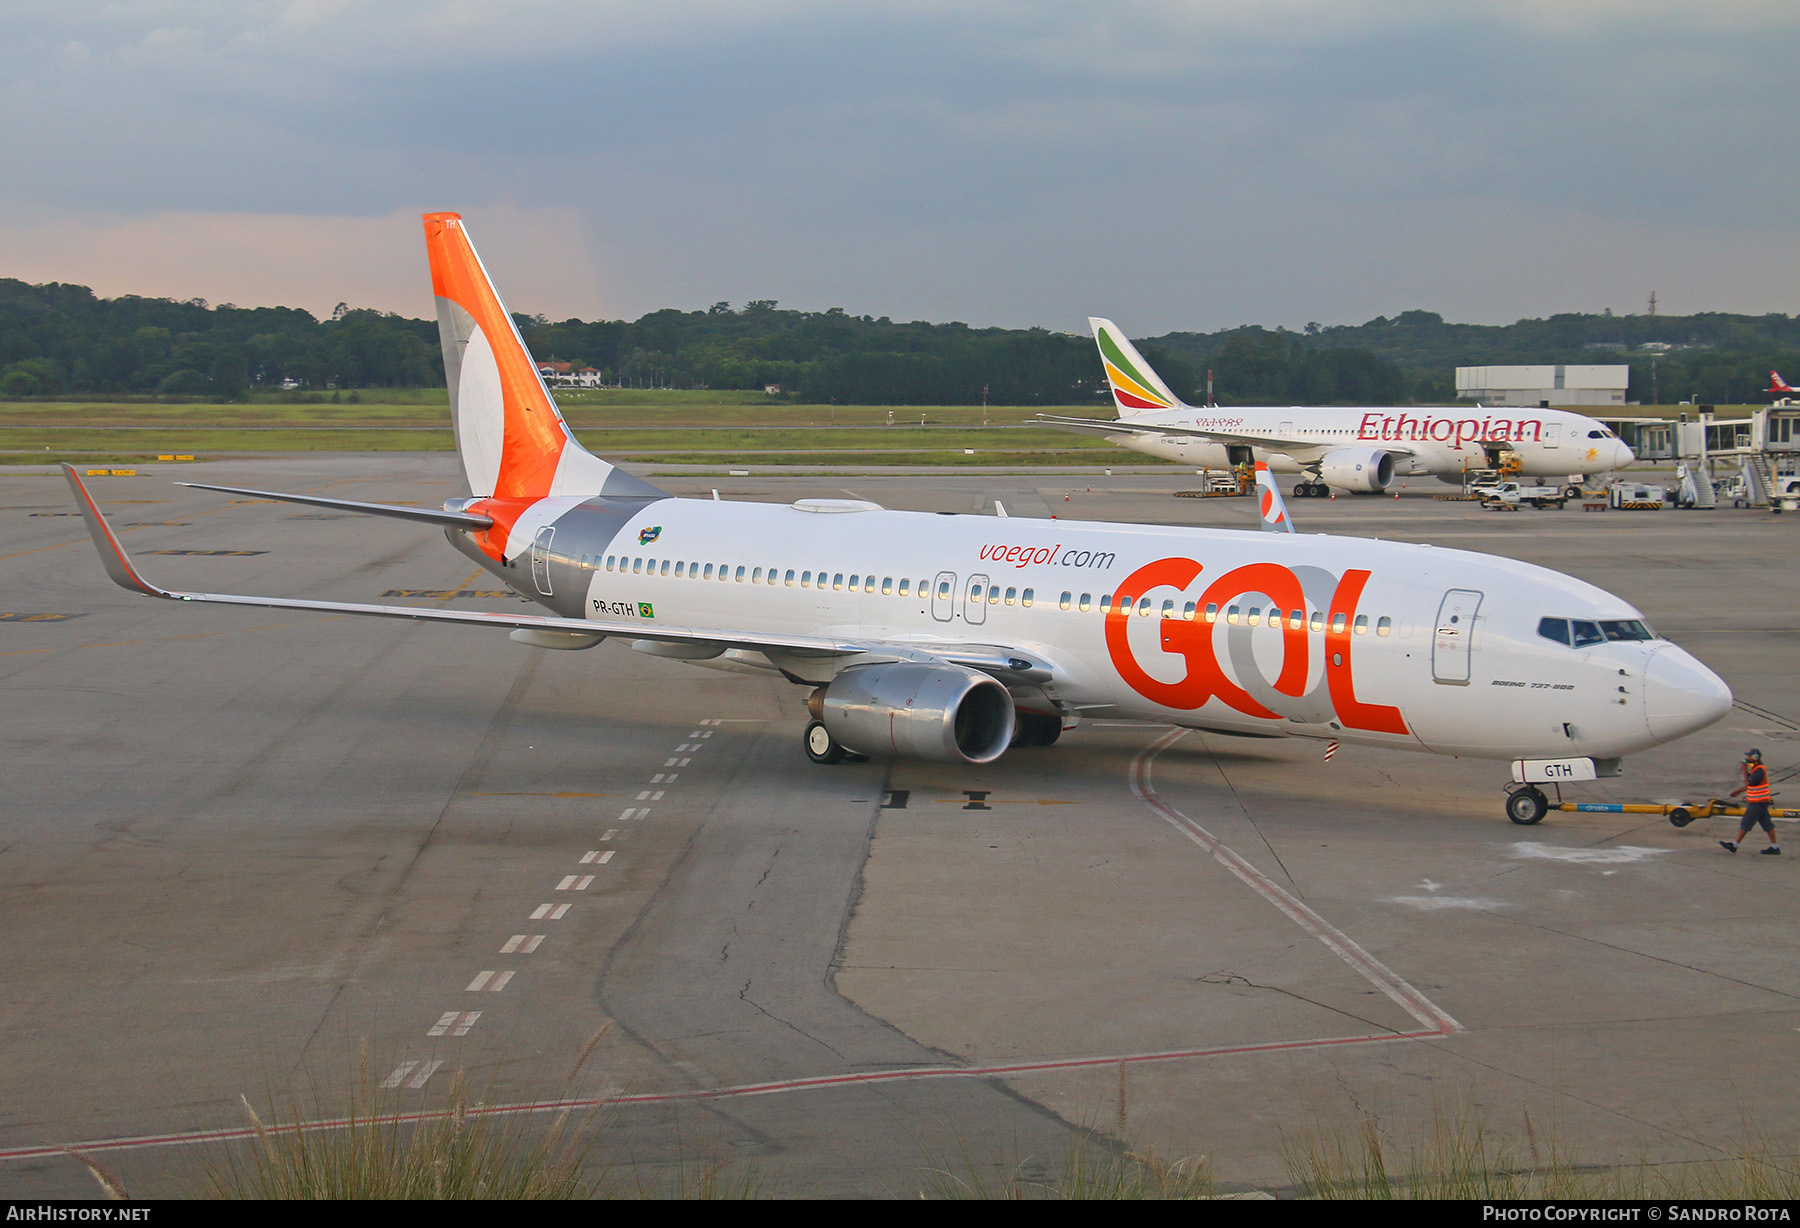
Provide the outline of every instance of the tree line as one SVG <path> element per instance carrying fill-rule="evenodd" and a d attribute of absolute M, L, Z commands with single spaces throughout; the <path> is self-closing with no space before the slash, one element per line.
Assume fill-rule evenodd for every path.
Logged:
<path fill-rule="evenodd" d="M 1218 404 L 1370 405 L 1449 402 L 1454 396 L 1453 371 L 1457 365 L 1626 362 L 1632 368 L 1631 400 L 1756 401 L 1772 367 L 1800 377 L 1800 319 L 1781 315 L 1624 316 L 1569 314 L 1499 326 L 1452 324 L 1433 312 L 1412 311 L 1351 326 L 1309 325 L 1302 331 L 1251 326 L 1208 333 L 1175 332 L 1137 342 L 1171 388 L 1189 402 L 1202 403 L 1210 370 Z M 1040 329 L 1006 329 L 785 309 L 772 300 L 754 300 L 738 308 L 722 301 L 700 311 L 656 310 L 635 321 L 551 321 L 542 316 L 514 316 L 534 356 L 598 370 L 606 384 L 640 388 L 759 389 L 777 385 L 786 398 L 819 403 L 918 405 L 1105 405 L 1105 387 L 1091 338 Z M 325 320 L 296 308 L 250 308 L 135 296 L 101 299 L 86 286 L 0 279 L 0 395 L 9 398 L 134 395 L 237 400 L 256 392 L 437 386 L 444 380 L 435 322 L 341 305 Z"/>

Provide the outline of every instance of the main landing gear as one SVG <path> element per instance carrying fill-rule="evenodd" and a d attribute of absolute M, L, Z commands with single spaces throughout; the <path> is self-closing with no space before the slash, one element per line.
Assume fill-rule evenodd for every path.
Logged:
<path fill-rule="evenodd" d="M 803 745 L 809 759 L 816 764 L 833 765 L 842 762 L 866 762 L 869 756 L 849 750 L 836 740 L 829 730 L 821 721 L 814 719 L 806 725 L 803 735 Z"/>
<path fill-rule="evenodd" d="M 1321 481 L 1309 481 L 1297 483 L 1293 489 L 1293 496 L 1297 498 L 1318 497 L 1329 497 L 1329 486 Z"/>
<path fill-rule="evenodd" d="M 1526 826 L 1538 824 L 1549 810 L 1549 800 L 1542 791 L 1531 785 L 1525 785 L 1509 791 L 1505 805 L 1507 816 L 1513 823 Z"/>

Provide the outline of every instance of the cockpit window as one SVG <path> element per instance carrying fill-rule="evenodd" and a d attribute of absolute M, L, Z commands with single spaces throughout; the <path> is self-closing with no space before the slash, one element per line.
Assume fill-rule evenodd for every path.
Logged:
<path fill-rule="evenodd" d="M 1547 617 L 1539 620 L 1538 635 L 1563 645 L 1579 648 L 1610 641 L 1648 641 L 1658 638 L 1653 630 L 1642 620 L 1609 620 L 1589 621 Z"/>

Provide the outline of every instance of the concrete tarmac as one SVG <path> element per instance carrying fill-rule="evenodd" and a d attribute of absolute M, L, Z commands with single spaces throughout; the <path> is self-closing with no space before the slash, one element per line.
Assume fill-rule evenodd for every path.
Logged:
<path fill-rule="evenodd" d="M 58 1146 L 243 1126 L 241 1097 L 317 1117 L 345 1111 L 360 1087 L 392 1107 L 627 1098 L 593 1119 L 638 1180 L 678 1183 L 715 1162 L 780 1194 L 882 1196 L 1055 1173 L 1076 1144 L 1208 1157 L 1228 1188 L 1288 1189 L 1282 1139 L 1374 1118 L 1396 1140 L 1429 1131 L 1435 1116 L 1479 1115 L 1502 1137 L 1551 1134 L 1584 1163 L 1679 1162 L 1728 1154 L 1752 1128 L 1775 1150 L 1794 1150 L 1800 989 L 1793 860 L 1720 850 L 1730 819 L 1676 829 L 1657 816 L 1554 813 L 1538 828 L 1516 828 L 1500 812 L 1504 765 L 1345 747 L 1327 764 L 1313 741 L 1252 742 L 1102 721 L 983 769 L 882 761 L 817 769 L 799 751 L 803 694 L 778 680 L 725 675 L 623 650 L 547 653 L 477 630 L 149 601 L 108 582 L 56 473 L 0 469 L 0 718 L 9 786 L 0 799 L 0 1195 L 89 1197 L 98 1187 Z M 1761 512 L 1496 514 L 1408 489 L 1402 499 L 1293 500 L 1301 528 L 1449 544 L 1539 562 L 1617 591 L 1729 681 L 1741 705 L 1714 728 L 1627 762 L 1625 777 L 1569 789 L 1570 800 L 1697 799 L 1733 788 L 1742 749 L 1759 744 L 1780 788 L 1800 769 L 1794 518 Z M 217 591 L 520 609 L 487 578 L 425 527 L 186 490 L 180 479 L 428 505 L 461 492 L 451 455 L 285 455 L 95 478 L 95 493 L 153 581 Z M 1251 527 L 1249 501 L 1170 498 L 1190 477 L 924 473 L 653 477 L 673 493 L 768 499 L 855 495 L 898 508 Z M 191 1190 L 208 1150 L 179 1143 L 94 1150 L 138 1194 Z"/>

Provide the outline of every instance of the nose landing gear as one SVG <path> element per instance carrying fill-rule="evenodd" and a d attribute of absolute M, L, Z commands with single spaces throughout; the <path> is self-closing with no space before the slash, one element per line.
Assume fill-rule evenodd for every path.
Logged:
<path fill-rule="evenodd" d="M 1549 810 L 1549 800 L 1542 791 L 1531 785 L 1525 785 L 1509 791 L 1505 805 L 1507 816 L 1513 823 L 1526 826 L 1538 824 Z"/>

